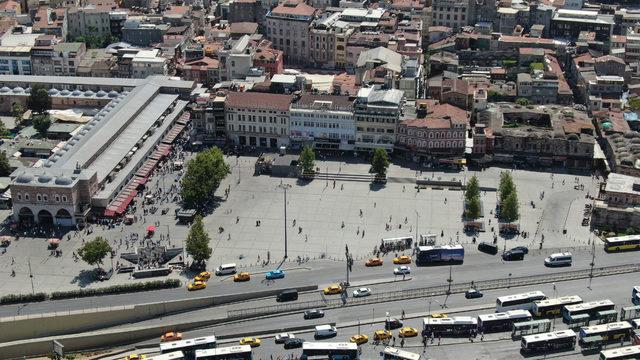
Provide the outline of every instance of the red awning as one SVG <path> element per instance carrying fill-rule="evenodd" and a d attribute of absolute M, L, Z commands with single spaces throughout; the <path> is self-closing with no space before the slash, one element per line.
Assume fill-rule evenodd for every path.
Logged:
<path fill-rule="evenodd" d="M 113 217 L 115 215 L 115 211 L 107 209 L 106 211 L 105 209 L 104 215 L 108 217 Z"/>
<path fill-rule="evenodd" d="M 156 227 L 152 225 L 149 225 L 147 228 L 147 232 L 154 232 L 156 231 Z"/>

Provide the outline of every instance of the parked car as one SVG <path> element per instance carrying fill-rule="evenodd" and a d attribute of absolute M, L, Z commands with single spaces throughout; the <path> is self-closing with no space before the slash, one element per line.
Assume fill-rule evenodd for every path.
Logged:
<path fill-rule="evenodd" d="M 515 247 L 509 250 L 517 250 L 522 251 L 525 255 L 528 254 L 529 249 L 525 246 L 519 246 Z"/>
<path fill-rule="evenodd" d="M 276 269 L 268 272 L 265 274 L 265 278 L 269 280 L 274 279 L 280 279 L 285 277 L 285 273 L 284 271 L 280 269 Z"/>
<path fill-rule="evenodd" d="M 364 288 L 360 288 L 353 291 L 353 297 L 363 297 L 371 295 L 371 290 L 372 289 L 363 287 Z"/>
<path fill-rule="evenodd" d="M 465 292 L 465 298 L 468 299 L 482 298 L 483 297 L 483 293 L 475 289 L 470 289 Z"/>
<path fill-rule="evenodd" d="M 498 252 L 498 246 L 496 245 L 484 242 L 480 242 L 478 246 L 478 250 L 485 253 L 493 255 L 496 255 Z"/>
<path fill-rule="evenodd" d="M 301 348 L 305 340 L 300 338 L 289 338 L 291 339 L 287 339 L 284 343 L 284 348 L 287 349 Z"/>
<path fill-rule="evenodd" d="M 322 310 L 318 309 L 311 309 L 313 310 L 309 310 L 305 311 L 303 317 L 308 320 L 309 319 L 313 319 L 320 318 L 324 317 L 324 313 Z"/>

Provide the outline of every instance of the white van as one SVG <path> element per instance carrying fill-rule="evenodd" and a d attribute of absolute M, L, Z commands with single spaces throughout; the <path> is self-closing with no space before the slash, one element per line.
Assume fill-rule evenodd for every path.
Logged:
<path fill-rule="evenodd" d="M 570 266 L 572 262 L 572 254 L 569 252 L 565 252 L 561 253 L 556 253 L 552 254 L 546 258 L 544 262 L 546 266 Z"/>
<path fill-rule="evenodd" d="M 335 326 L 329 325 L 319 325 L 315 327 L 315 338 L 324 338 L 333 337 L 337 335 L 337 330 Z"/>
<path fill-rule="evenodd" d="M 215 273 L 215 274 L 219 276 L 222 275 L 228 275 L 235 274 L 237 270 L 236 268 L 236 264 L 234 263 L 230 263 L 232 264 L 223 264 L 216 268 Z"/>

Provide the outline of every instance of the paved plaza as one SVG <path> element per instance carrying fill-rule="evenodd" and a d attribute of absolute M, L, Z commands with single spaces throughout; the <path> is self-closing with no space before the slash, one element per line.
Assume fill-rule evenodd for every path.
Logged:
<path fill-rule="evenodd" d="M 292 185 L 287 194 L 287 216 L 288 254 L 291 260 L 298 257 L 342 259 L 347 244 L 356 259 L 368 258 L 383 238 L 432 233 L 437 234 L 438 244 L 462 243 L 470 253 L 476 252 L 471 235 L 464 234 L 461 216 L 463 193 L 458 190 L 415 189 L 416 176 L 445 180 L 464 180 L 476 174 L 482 187 L 496 188 L 500 171 L 511 171 L 517 186 L 521 213 L 520 228 L 530 234 L 527 238 L 515 237 L 507 240 L 507 248 L 522 245 L 538 248 L 544 234 L 544 249 L 588 246 L 591 237 L 588 227 L 581 226 L 582 212 L 588 200 L 585 195 L 596 194 L 598 180 L 591 177 L 557 173 L 492 168 L 479 172 L 470 171 L 450 172 L 417 171 L 392 164 L 388 172 L 389 182 L 381 188 L 372 188 L 368 182 L 314 180 L 302 185 L 295 179 L 254 176 L 255 157 L 228 157 L 232 172 L 222 183 L 216 194 L 220 200 L 212 213 L 204 219 L 212 241 L 213 254 L 209 264 L 210 269 L 222 263 L 236 262 L 241 266 L 249 266 L 264 262 L 268 256 L 273 264 L 284 256 L 284 211 L 282 183 Z M 63 237 L 61 248 L 63 252 L 60 257 L 51 256 L 46 243 L 49 233 L 40 238 L 23 238 L 11 244 L 6 253 L 0 256 L 0 266 L 6 270 L 0 274 L 0 292 L 29 292 L 29 261 L 36 291 L 51 291 L 88 286 L 102 286 L 89 280 L 91 267 L 80 261 L 74 261 L 73 254 L 82 244 L 82 240 L 101 235 L 108 239 L 117 251 L 114 264 L 118 261 L 120 253 L 132 251 L 139 243 L 130 242 L 128 249 L 125 241 L 119 242 L 132 233 L 143 234 L 148 225 L 157 224 L 158 230 L 153 238 L 170 247 L 182 246 L 189 227 L 176 224 L 173 214 L 176 207 L 170 196 L 156 198 L 158 209 L 168 208 L 168 215 L 161 215 L 161 210 L 144 216 L 139 205 L 137 212 L 139 221 L 129 226 L 120 225 L 112 228 L 94 224 L 92 234 L 71 232 Z M 490 212 L 496 205 L 496 191 L 482 192 L 486 232 L 478 234 L 478 241 L 493 241 L 492 226 L 497 231 L 496 219 Z M 317 166 L 330 174 L 368 174 L 368 163 L 349 163 L 334 161 L 317 161 Z M 152 191 L 157 187 L 168 189 L 177 183 L 178 171 L 153 177 L 148 184 Z M 112 280 L 101 285 L 129 282 L 128 274 L 116 274 Z M 585 186 L 583 190 L 575 190 L 576 181 Z M 498 244 L 503 247 L 506 241 L 499 236 Z M 111 268 L 110 260 L 106 258 L 105 267 Z M 16 273 L 15 277 L 10 276 L 12 268 Z M 544 200 L 539 198 L 544 190 Z M 231 191 L 225 196 L 227 187 Z"/>

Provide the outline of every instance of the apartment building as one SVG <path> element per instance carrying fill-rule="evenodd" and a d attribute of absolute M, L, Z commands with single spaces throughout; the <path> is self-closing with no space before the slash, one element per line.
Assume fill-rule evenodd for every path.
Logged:
<path fill-rule="evenodd" d="M 167 75 L 167 60 L 161 56 L 159 49 L 153 49 L 151 50 L 141 50 L 131 57 L 131 71 L 132 69 L 131 77 L 144 79 L 152 75 Z"/>
<path fill-rule="evenodd" d="M 355 150 L 366 151 L 371 151 L 376 148 L 382 148 L 388 151 L 392 151 L 396 140 L 396 129 L 402 110 L 404 103 L 404 95 L 401 90 L 393 89 L 384 90 L 379 88 L 367 87 L 359 90 L 354 103 L 354 115 L 356 122 L 356 139 Z"/>
<path fill-rule="evenodd" d="M 80 61 L 84 58 L 86 51 L 86 47 L 85 43 L 57 43 L 49 46 L 41 47 L 34 47 L 32 51 L 33 57 L 33 75 L 40 75 L 71 76 L 76 76 L 76 71 Z M 44 50 L 49 47 L 51 51 Z"/>
<path fill-rule="evenodd" d="M 310 61 L 309 28 L 318 10 L 302 2 L 285 1 L 267 13 L 266 18 L 266 36 L 273 44 L 274 48 L 284 51 L 285 55 L 285 63 L 292 64 L 305 64 Z"/>
<path fill-rule="evenodd" d="M 32 46 L 0 46 L 0 74 L 5 75 L 11 74 L 14 75 L 32 75 L 31 50 Z"/>
<path fill-rule="evenodd" d="M 244 79 L 253 65 L 253 58 L 255 54 L 255 49 L 250 40 L 250 38 L 247 34 L 236 40 L 227 40 L 223 48 L 218 51 L 220 81 L 226 81 L 236 79 Z"/>
<path fill-rule="evenodd" d="M 434 0 L 432 3 L 432 11 L 431 26 L 444 26 L 449 27 L 455 30 L 459 30 L 461 27 L 476 23 L 475 22 L 474 14 L 472 10 L 472 4 L 473 0 Z"/>
<path fill-rule="evenodd" d="M 292 145 L 310 145 L 317 149 L 350 150 L 354 149 L 356 131 L 353 110 L 353 103 L 348 96 L 318 95 L 302 95 L 298 100 L 293 102 L 290 109 L 290 140 Z"/>
<path fill-rule="evenodd" d="M 228 137 L 234 144 L 242 146 L 265 147 L 275 148 L 289 145 L 289 127 L 290 107 L 293 97 L 288 95 L 265 93 L 233 92 L 228 92 L 225 103 L 225 115 Z"/>
<path fill-rule="evenodd" d="M 601 14 L 596 11 L 578 10 L 570 10 L 560 9 L 554 15 L 551 24 L 551 35 L 555 38 L 560 38 L 574 40 L 578 38 L 581 31 L 595 32 L 595 40 L 599 41 L 608 42 L 613 34 L 614 22 L 614 15 Z"/>
<path fill-rule="evenodd" d="M 68 34 L 72 40 L 73 39 L 79 36 L 93 35 L 98 36 L 103 36 L 111 33 L 110 18 L 110 8 L 104 7 L 86 6 L 88 7 L 74 8 L 70 8 L 67 13 L 67 26 Z"/>

